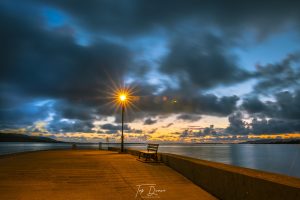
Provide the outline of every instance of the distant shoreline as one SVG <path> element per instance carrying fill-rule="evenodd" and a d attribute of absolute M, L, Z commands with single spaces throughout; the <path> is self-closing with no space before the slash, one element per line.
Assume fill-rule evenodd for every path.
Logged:
<path fill-rule="evenodd" d="M 23 134 L 9 133 L 0 133 L 0 142 L 35 142 L 52 143 L 67 143 L 62 141 L 57 141 L 57 140 L 46 137 L 36 136 L 31 136 Z"/>
<path fill-rule="evenodd" d="M 0 143 L 3 142 L 31 142 L 52 143 L 62 143 L 71 144 L 73 143 L 85 145 L 83 144 L 99 144 L 99 142 L 98 143 L 92 142 L 73 142 L 59 141 L 51 138 L 39 136 L 31 136 L 23 134 L 9 133 L 0 133 Z M 174 143 L 175 142 L 170 143 L 166 142 L 158 144 L 165 145 L 169 145 L 188 144 L 192 145 L 209 144 L 300 144 L 300 139 L 260 139 L 262 140 L 244 141 L 246 142 L 234 143 L 216 143 L 218 142 L 212 143 L 184 143 L 180 142 Z M 125 144 L 137 144 L 146 145 L 148 142 L 143 143 L 141 142 L 126 143 L 125 141 Z M 105 145 L 108 144 L 121 144 L 119 143 L 114 143 L 100 142 L 101 143 Z M 159 143 L 157 142 L 150 142 L 153 143 Z"/>
<path fill-rule="evenodd" d="M 300 144 L 300 139 L 264 139 L 260 140 L 248 141 L 240 143 L 241 144 Z"/>

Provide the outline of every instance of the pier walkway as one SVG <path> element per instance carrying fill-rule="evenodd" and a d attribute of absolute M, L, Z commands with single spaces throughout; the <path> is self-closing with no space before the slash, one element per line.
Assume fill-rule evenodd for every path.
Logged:
<path fill-rule="evenodd" d="M 115 152 L 108 151 L 86 150 L 50 150 L 48 151 L 42 151 L 18 154 L 0 157 L 0 199 L 11 200 L 9 199 L 36 200 L 48 199 L 61 200 L 75 200 L 80 199 L 84 200 L 95 199 L 103 200 L 110 199 L 124 199 L 128 200 L 133 199 L 186 199 L 215 199 L 214 197 L 202 189 L 180 174 L 161 163 L 143 163 L 136 160 L 136 157 L 128 154 L 119 154 Z"/>

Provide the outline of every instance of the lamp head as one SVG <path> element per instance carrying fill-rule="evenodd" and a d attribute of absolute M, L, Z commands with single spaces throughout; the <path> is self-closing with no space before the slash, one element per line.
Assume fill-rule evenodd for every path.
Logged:
<path fill-rule="evenodd" d="M 126 101 L 127 97 L 125 94 L 120 94 L 119 98 L 121 102 L 122 102 Z"/>

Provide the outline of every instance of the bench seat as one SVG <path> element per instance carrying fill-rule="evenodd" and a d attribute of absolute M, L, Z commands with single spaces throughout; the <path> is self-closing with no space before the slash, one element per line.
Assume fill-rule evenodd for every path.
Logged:
<path fill-rule="evenodd" d="M 152 151 L 142 150 L 144 151 L 139 151 L 140 153 L 151 154 L 156 154 L 156 152 Z"/>
<path fill-rule="evenodd" d="M 139 151 L 139 160 L 142 154 L 143 158 L 144 156 L 146 161 L 147 161 L 151 159 L 151 158 L 157 161 L 158 160 L 157 153 L 159 144 L 148 144 L 147 146 L 147 150 L 143 150 Z"/>

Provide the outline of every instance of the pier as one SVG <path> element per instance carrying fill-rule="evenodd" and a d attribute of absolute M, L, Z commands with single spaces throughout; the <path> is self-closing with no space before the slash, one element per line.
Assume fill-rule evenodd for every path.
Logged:
<path fill-rule="evenodd" d="M 119 154 L 119 148 L 109 148 L 109 150 L 52 150 L 31 152 L 0 156 L 0 199 L 20 199 L 24 200 L 57 199 L 70 199 L 74 200 L 81 199 L 87 200 L 100 199 L 176 199 L 223 199 L 227 200 L 244 199 L 274 199 L 300 199 L 300 179 L 292 177 L 213 162 L 171 154 L 159 153 L 159 163 L 144 163 L 137 160 L 138 151 L 133 149 L 125 149 L 125 153 Z"/>
<path fill-rule="evenodd" d="M 13 155 L 0 157 L 0 199 L 10 199 L 35 200 L 48 199 L 63 200 L 70 199 L 75 200 L 80 199 L 84 200 L 97 199 L 147 199 L 152 198 L 169 199 L 217 199 L 207 192 L 179 173 L 162 163 L 144 163 L 137 161 L 135 156 L 128 154 L 120 154 L 116 152 L 109 151 L 87 150 L 49 150 L 17 154 Z"/>

